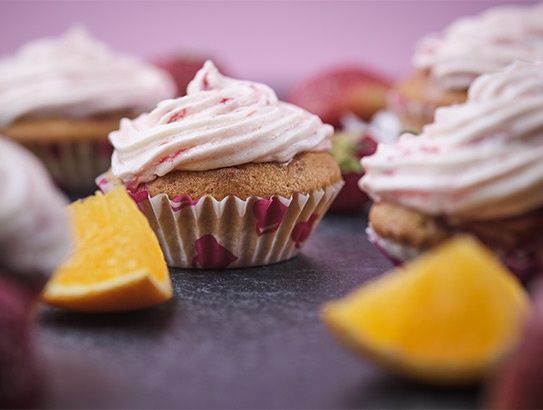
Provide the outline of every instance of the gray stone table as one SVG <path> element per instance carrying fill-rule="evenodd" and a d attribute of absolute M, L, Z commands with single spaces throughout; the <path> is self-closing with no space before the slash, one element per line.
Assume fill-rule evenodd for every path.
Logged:
<path fill-rule="evenodd" d="M 472 408 L 478 405 L 480 389 L 436 389 L 406 382 L 390 375 L 370 363 L 344 350 L 329 334 L 319 319 L 319 306 L 326 301 L 345 295 L 348 291 L 389 269 L 391 265 L 366 239 L 363 230 L 365 222 L 362 216 L 328 216 L 318 228 L 301 255 L 288 262 L 266 267 L 225 271 L 172 270 L 176 298 L 165 305 L 142 312 L 110 315 L 78 315 L 45 308 L 40 312 L 36 337 L 43 354 L 48 386 L 42 406 L 53 408 L 365 408 Z"/>

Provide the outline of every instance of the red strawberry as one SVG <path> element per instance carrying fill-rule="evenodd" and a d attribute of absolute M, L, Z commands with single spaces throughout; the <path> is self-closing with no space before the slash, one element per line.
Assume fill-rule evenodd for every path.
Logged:
<path fill-rule="evenodd" d="M 332 204 L 330 208 L 330 212 L 336 212 L 343 213 L 359 211 L 368 202 L 369 198 L 358 186 L 358 182 L 364 173 L 360 161 L 362 157 L 373 154 L 377 147 L 376 141 L 369 135 L 365 135 L 361 137 L 355 135 L 344 133 L 336 133 L 333 138 L 333 147 L 331 152 L 334 157 L 340 166 L 345 184 Z"/>
<path fill-rule="evenodd" d="M 364 120 L 368 120 L 378 111 L 385 107 L 385 96 L 390 86 L 390 81 L 384 77 L 367 69 L 356 66 L 347 66 L 330 69 L 313 76 L 300 84 L 292 90 L 289 100 L 293 103 L 300 106 L 317 115 L 325 122 L 339 127 L 342 116 L 352 113 Z"/>
<path fill-rule="evenodd" d="M 208 269 L 221 269 L 226 267 L 238 259 L 238 258 L 227 249 L 218 243 L 214 236 L 210 234 L 208 234 L 196 240 L 194 246 L 196 254 L 193 260 L 193 266 Z"/>
<path fill-rule="evenodd" d="M 174 55 L 161 57 L 154 61 L 155 65 L 156 65 L 169 73 L 173 78 L 176 84 L 178 96 L 184 96 L 186 93 L 186 88 L 189 83 L 204 64 L 207 58 L 197 54 L 185 54 L 181 53 Z"/>

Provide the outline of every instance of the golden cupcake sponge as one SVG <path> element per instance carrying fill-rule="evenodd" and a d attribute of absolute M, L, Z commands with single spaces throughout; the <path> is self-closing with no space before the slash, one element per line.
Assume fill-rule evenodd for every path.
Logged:
<path fill-rule="evenodd" d="M 352 348 L 369 356 L 396 372 L 415 378 L 436 383 L 467 383 L 480 378 L 505 354 L 510 350 L 517 340 L 529 307 L 529 298 L 514 276 L 480 243 L 468 236 L 461 236 L 453 239 L 405 266 L 389 273 L 340 300 L 329 303 L 322 310 L 323 320 L 337 336 Z"/>
<path fill-rule="evenodd" d="M 147 221 L 123 188 L 119 187 L 107 194 L 98 193 L 82 201 L 77 201 L 69 206 L 75 232 L 75 249 L 67 261 L 60 266 L 46 286 L 43 295 L 43 300 L 50 305 L 77 311 L 97 312 L 134 310 L 147 307 L 164 302 L 172 297 L 172 287 L 167 267 L 157 239 Z"/>

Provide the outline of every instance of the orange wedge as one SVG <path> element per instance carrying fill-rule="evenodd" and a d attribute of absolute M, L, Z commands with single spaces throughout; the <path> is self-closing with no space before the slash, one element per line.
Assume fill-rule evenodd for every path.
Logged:
<path fill-rule="evenodd" d="M 64 264 L 60 266 L 46 286 L 43 295 L 43 300 L 50 305 L 77 311 L 96 312 L 125 311 L 143 308 L 162 303 L 172 297 L 172 287 L 167 267 L 157 239 L 147 221 L 123 188 L 119 187 L 107 194 L 98 193 L 82 201 L 75 202 L 69 206 L 75 232 L 75 248 L 72 254 Z"/>
<path fill-rule="evenodd" d="M 461 236 L 450 241 L 405 266 L 385 275 L 342 299 L 325 305 L 322 311 L 322 319 L 336 335 L 349 346 L 382 364 L 394 371 L 414 378 L 436 383 L 469 383 L 485 375 L 516 343 L 529 307 L 529 297 L 516 279 L 485 247 L 471 237 Z"/>

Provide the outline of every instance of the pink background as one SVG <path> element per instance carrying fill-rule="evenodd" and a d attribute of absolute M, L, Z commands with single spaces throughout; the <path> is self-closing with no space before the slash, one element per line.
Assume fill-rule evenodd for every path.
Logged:
<path fill-rule="evenodd" d="M 217 57 L 233 73 L 242 78 L 267 81 L 282 88 L 318 69 L 344 62 L 360 62 L 395 77 L 408 71 L 414 43 L 424 34 L 438 30 L 459 16 L 474 14 L 495 5 L 514 2 L 492 1 L 317 1 L 291 2 L 270 1 L 266 2 L 234 1 L 229 2 L 201 1 L 94 1 L 62 2 L 0 1 L 0 55 L 14 51 L 21 44 L 34 38 L 61 33 L 75 23 L 83 23 L 99 38 L 117 49 L 147 57 L 157 56 L 175 50 L 192 50 Z"/>

